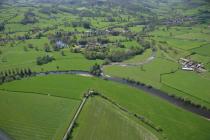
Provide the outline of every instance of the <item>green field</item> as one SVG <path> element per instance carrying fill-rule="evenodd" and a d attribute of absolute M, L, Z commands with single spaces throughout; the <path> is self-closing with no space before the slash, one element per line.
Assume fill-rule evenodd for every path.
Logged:
<path fill-rule="evenodd" d="M 171 140 L 178 140 L 176 139 L 184 140 L 188 138 L 195 140 L 200 139 L 204 140 L 208 140 L 210 136 L 208 132 L 210 128 L 209 121 L 206 120 L 196 115 L 176 107 L 165 101 L 156 97 L 154 97 L 136 89 L 128 87 L 129 86 L 114 83 L 109 81 L 100 80 L 96 78 L 90 78 L 78 76 L 70 75 L 51 75 L 53 76 L 39 77 L 35 77 L 31 79 L 25 79 L 20 81 L 16 81 L 2 85 L 0 88 L 11 90 L 16 90 L 21 91 L 47 93 L 58 96 L 62 96 L 70 98 L 81 98 L 83 92 L 90 88 L 95 89 L 101 93 L 119 104 L 130 111 L 144 116 L 148 119 L 152 121 L 155 125 L 160 126 L 163 130 L 164 135 Z M 186 133 L 182 133 L 184 129 Z"/>
<path fill-rule="evenodd" d="M 210 104 L 210 92 L 209 94 L 210 88 L 210 79 L 209 79 L 204 76 L 200 75 L 200 76 L 192 72 L 189 72 L 179 71 L 173 74 L 167 75 L 166 75 L 162 77 L 163 83 L 174 88 L 182 91 L 188 93 L 193 96 L 200 99 L 201 100 Z M 182 79 L 183 80 L 178 80 L 178 79 Z"/>
<path fill-rule="evenodd" d="M 89 60 L 85 59 L 83 55 L 79 54 L 71 53 L 69 49 L 64 50 L 65 56 L 62 56 L 60 52 L 54 52 L 46 53 L 42 51 L 29 50 L 25 52 L 24 50 L 23 52 L 23 47 L 7 48 L 5 47 L 1 49 L 3 53 L 0 56 L 0 58 L 1 70 L 5 70 L 19 68 L 25 68 L 29 67 L 34 71 L 45 71 L 56 70 L 58 65 L 60 70 L 89 70 L 90 66 L 97 62 L 99 63 L 103 62 L 100 60 Z M 42 66 L 40 66 L 36 64 L 36 60 L 37 56 L 42 56 L 46 54 L 51 55 L 55 57 L 56 60 L 52 62 Z"/>
<path fill-rule="evenodd" d="M 83 109 L 83 110 L 77 121 L 77 125 L 78 125 L 75 129 L 72 135 L 72 139 L 75 140 L 85 140 L 83 139 L 90 140 L 104 140 L 113 139 L 126 140 L 130 139 L 137 140 L 157 140 L 158 138 L 153 134 L 142 126 L 142 124 L 139 124 L 138 121 L 133 118 L 113 105 L 109 102 L 99 97 L 93 97 L 95 98 L 90 98 Z"/>
<path fill-rule="evenodd" d="M 140 63 L 145 61 L 151 56 L 152 52 L 152 50 L 146 50 L 143 54 L 139 55 L 136 56 L 132 58 L 125 61 L 123 62 L 127 63 L 131 63 L 135 64 L 136 63 Z"/>
<path fill-rule="evenodd" d="M 168 73 L 177 69 L 178 67 L 178 65 L 176 63 L 160 58 L 155 59 L 155 60 L 148 64 L 145 64 L 142 68 L 141 66 L 131 67 L 112 66 L 108 66 L 104 67 L 105 74 L 112 76 L 127 78 L 128 78 L 143 82 L 144 83 L 152 85 L 157 88 L 161 86 L 160 79 L 160 74 L 164 73 Z M 136 62 L 138 62 L 137 60 Z M 164 66 L 164 70 L 163 68 Z"/>
<path fill-rule="evenodd" d="M 52 96 L 43 95 L 26 93 L 16 92 L 12 92 L 0 91 L 0 110 L 1 114 L 0 119 L 0 128 L 7 133 L 16 140 L 48 140 L 52 139 L 56 140 L 60 140 L 63 136 L 76 109 L 80 101 L 76 100 L 72 100 L 67 98 L 60 98 Z"/>
<path fill-rule="evenodd" d="M 202 41 L 187 40 L 185 39 L 169 38 L 161 37 L 156 39 L 159 41 L 165 41 L 168 43 L 164 45 L 168 46 L 184 50 L 188 50 L 199 47 L 204 44 L 206 43 Z"/>
<path fill-rule="evenodd" d="M 197 107 L 203 111 L 210 110 L 210 9 L 209 0 L 85 0 L 0 0 L 0 129 L 15 140 L 61 140 L 66 132 L 84 96 L 87 91 L 93 90 L 101 94 L 88 99 L 76 121 L 70 139 L 77 140 L 185 140 L 210 140 L 210 121 L 200 115 L 183 109 L 185 105 Z M 179 105 L 160 98 L 125 84 L 120 84 L 107 79 L 107 77 L 114 78 L 119 77 L 148 88 L 154 88 L 160 90 L 178 100 L 183 101 L 183 105 L 180 109 Z M 70 71 L 75 70 L 80 75 L 61 74 L 61 71 Z M 190 60 L 189 64 L 181 64 L 180 57 Z M 193 67 L 196 71 L 183 71 L 182 67 Z M 92 74 L 101 78 L 83 74 L 81 71 Z M 203 67 L 202 72 L 198 70 L 199 66 Z M 52 75 L 51 71 L 60 72 Z"/>
<path fill-rule="evenodd" d="M 198 48 L 192 49 L 191 51 L 196 53 L 202 55 L 210 57 L 210 45 L 208 44 L 207 44 L 203 46 Z"/>

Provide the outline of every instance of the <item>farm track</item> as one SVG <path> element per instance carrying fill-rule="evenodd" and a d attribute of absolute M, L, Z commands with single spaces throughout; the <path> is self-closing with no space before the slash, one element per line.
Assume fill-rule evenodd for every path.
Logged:
<path fill-rule="evenodd" d="M 142 91 L 144 91 L 149 94 L 160 98 L 174 105 L 183 109 L 191 112 L 207 119 L 210 119 L 210 110 L 208 110 L 201 108 L 196 107 L 195 105 L 189 104 L 180 99 L 174 97 L 167 93 L 155 88 L 150 88 L 147 86 L 146 86 L 139 84 L 138 85 L 134 83 L 130 83 L 123 79 L 118 77 L 115 77 L 105 76 L 104 75 L 98 78 L 104 79 L 118 83 L 124 84 L 131 87 L 138 89 Z M 67 74 L 71 74 L 85 76 L 94 77 L 93 75 L 86 71 L 74 70 L 71 70 L 67 71 L 56 71 L 44 72 L 36 73 L 36 76 L 41 76 L 54 75 Z"/>
<path fill-rule="evenodd" d="M 82 101 L 75 114 L 67 130 L 67 131 L 64 136 L 62 140 L 68 140 L 69 137 L 74 127 L 76 121 L 79 115 L 82 110 L 82 109 L 84 106 L 89 96 L 89 94 L 86 96 L 85 95 Z M 91 91 L 89 91 L 90 94 Z"/>

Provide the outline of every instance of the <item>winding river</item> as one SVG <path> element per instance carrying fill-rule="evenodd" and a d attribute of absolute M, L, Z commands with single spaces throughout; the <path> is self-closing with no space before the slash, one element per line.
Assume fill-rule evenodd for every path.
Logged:
<path fill-rule="evenodd" d="M 210 120 L 210 110 L 202 109 L 204 108 L 199 108 L 194 105 L 190 104 L 188 104 L 182 100 L 178 99 L 168 95 L 167 93 L 155 88 L 153 88 L 139 84 L 131 83 L 121 78 L 116 77 L 104 76 L 102 73 L 102 76 L 97 78 L 99 78 L 104 79 L 129 86 L 140 90 L 145 92 L 151 95 L 156 96 L 176 106 L 191 112 L 196 114 L 208 120 Z M 86 71 L 76 70 L 69 70 L 67 71 L 55 71 L 43 72 L 35 73 L 35 76 L 41 76 L 54 75 L 71 74 L 83 76 L 88 77 L 96 77 L 90 73 Z M 11 140 L 11 138 L 6 134 L 2 131 L 0 129 L 0 140 Z"/>
<path fill-rule="evenodd" d="M 117 77 L 105 76 L 102 73 L 102 76 L 98 78 L 104 79 L 118 83 L 124 84 L 129 86 L 132 87 L 136 88 L 147 93 L 151 95 L 156 96 L 162 99 L 167 101 L 172 104 L 179 107 L 196 114 L 205 118 L 209 120 L 210 118 L 210 110 L 205 109 L 196 107 L 195 105 L 191 104 L 189 104 L 180 99 L 178 99 L 174 97 L 168 95 L 167 93 L 160 90 L 152 87 L 153 88 L 143 85 L 139 84 L 131 83 L 121 78 Z M 68 71 L 53 71 L 36 73 L 36 76 L 42 76 L 53 75 L 68 74 L 72 74 L 89 77 L 96 77 L 90 73 L 86 71 L 74 70 L 70 70 Z"/>

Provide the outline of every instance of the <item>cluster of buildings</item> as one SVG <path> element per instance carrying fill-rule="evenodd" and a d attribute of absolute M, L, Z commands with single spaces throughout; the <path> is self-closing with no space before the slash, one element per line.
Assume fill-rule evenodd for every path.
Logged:
<path fill-rule="evenodd" d="M 164 24 L 171 25 L 177 25 L 182 24 L 186 21 L 188 21 L 192 22 L 193 21 L 192 17 L 184 16 L 186 17 L 178 17 L 169 19 L 165 21 L 164 20 Z"/>
<path fill-rule="evenodd" d="M 201 72 L 205 72 L 206 71 L 203 64 L 201 63 L 196 62 L 188 59 L 182 58 L 180 58 L 179 62 L 182 66 L 182 70 L 189 71 L 195 71 L 201 73 Z"/>
<path fill-rule="evenodd" d="M 131 32 L 128 30 L 123 29 L 118 31 L 113 29 L 107 29 L 105 30 L 88 30 L 84 32 L 84 35 L 88 36 L 97 35 L 106 35 L 110 34 L 114 35 L 118 35 L 122 33 L 123 34 Z"/>

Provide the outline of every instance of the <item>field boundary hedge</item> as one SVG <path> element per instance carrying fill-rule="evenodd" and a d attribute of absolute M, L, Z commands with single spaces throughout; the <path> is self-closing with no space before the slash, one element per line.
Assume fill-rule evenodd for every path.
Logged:
<path fill-rule="evenodd" d="M 91 91 L 94 91 L 90 94 L 90 98 L 91 97 L 97 96 L 100 97 L 105 100 L 109 102 L 116 107 L 122 111 L 130 115 L 131 115 L 139 120 L 140 120 L 145 124 L 153 129 L 157 132 L 163 134 L 162 131 L 163 133 L 163 129 L 159 126 L 155 125 L 153 122 L 142 115 L 139 115 L 139 114 L 128 111 L 127 109 L 123 107 L 119 104 L 109 98 L 98 92 L 94 90 Z"/>
<path fill-rule="evenodd" d="M 47 96 L 59 98 L 68 99 L 72 100 L 81 101 L 81 99 L 74 98 L 66 97 L 55 95 L 53 95 L 45 93 L 38 92 L 28 91 L 13 90 L 4 89 L 0 89 L 0 91 L 4 91 L 12 93 L 11 92 L 22 94 L 20 93 L 25 94 L 35 94 Z"/>

